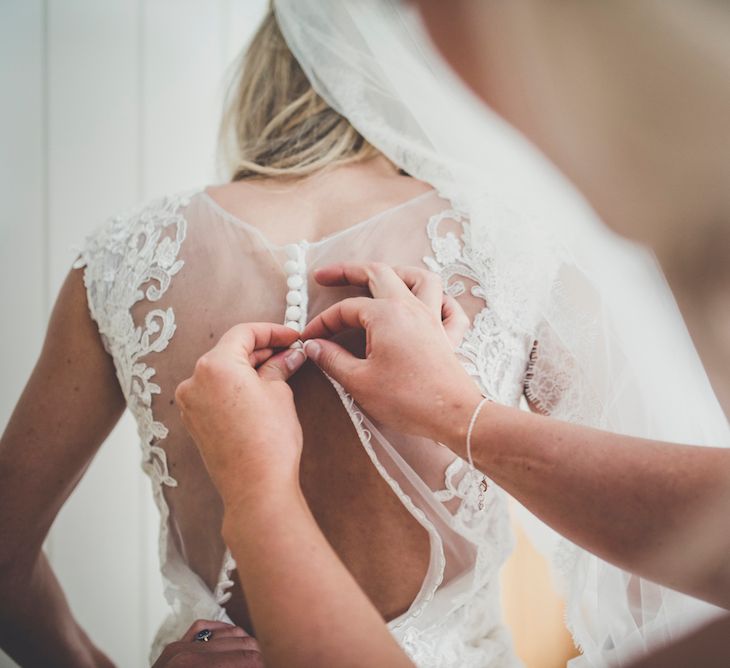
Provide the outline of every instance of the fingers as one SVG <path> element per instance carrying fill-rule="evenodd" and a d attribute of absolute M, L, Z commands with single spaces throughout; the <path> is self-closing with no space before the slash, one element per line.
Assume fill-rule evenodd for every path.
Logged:
<path fill-rule="evenodd" d="M 303 364 L 307 357 L 303 348 L 299 347 L 290 349 L 279 353 L 271 357 L 257 369 L 258 376 L 265 380 L 276 380 L 287 381 Z"/>
<path fill-rule="evenodd" d="M 376 307 L 374 300 L 366 297 L 353 297 L 341 301 L 331 306 L 321 313 L 308 323 L 301 335 L 302 340 L 317 338 L 329 338 L 338 333 L 352 328 L 365 328 L 369 316 Z"/>
<path fill-rule="evenodd" d="M 255 645 L 256 643 L 255 639 L 250 636 L 244 629 L 236 626 L 227 625 L 227 627 L 215 629 L 216 630 L 210 629 L 213 634 L 209 642 L 217 641 L 218 642 L 224 639 L 243 639 L 250 645 Z"/>
<path fill-rule="evenodd" d="M 193 641 L 196 634 L 205 629 L 207 629 L 214 632 L 214 638 L 218 631 L 229 631 L 238 628 L 231 624 L 219 621 L 198 619 L 191 625 L 183 635 L 181 640 L 186 641 Z M 243 629 L 238 630 L 243 631 Z"/>
<path fill-rule="evenodd" d="M 459 345 L 470 326 L 470 320 L 461 306 L 454 298 L 449 295 L 444 295 L 442 310 L 442 322 L 444 330 L 449 340 L 454 347 Z"/>
<path fill-rule="evenodd" d="M 216 347 L 216 349 L 229 351 L 248 360 L 250 355 L 259 349 L 274 348 L 287 348 L 299 338 L 299 333 L 284 325 L 258 322 L 260 323 L 247 323 L 234 326 L 223 335 Z"/>
<path fill-rule="evenodd" d="M 187 396 L 188 396 L 191 383 L 192 382 L 190 378 L 187 378 L 179 383 L 175 390 L 174 400 L 181 412 L 184 408 Z"/>
<path fill-rule="evenodd" d="M 257 642 L 252 636 L 235 637 L 231 636 L 227 637 L 217 637 L 214 635 L 212 639 L 206 643 L 192 641 L 188 650 L 202 653 L 211 652 L 224 652 L 261 651 Z"/>
<path fill-rule="evenodd" d="M 440 276 L 430 271 L 416 267 L 408 266 L 398 266 L 393 269 L 409 289 L 418 299 L 424 303 L 434 312 L 438 313 L 441 309 L 444 295 L 443 290 L 443 284 Z"/>
<path fill-rule="evenodd" d="M 315 278 L 321 285 L 330 286 L 336 286 L 349 285 L 368 288 L 372 296 L 376 298 L 383 298 L 403 296 L 407 291 L 403 281 L 389 265 L 382 263 L 339 263 L 315 270 Z"/>
<path fill-rule="evenodd" d="M 260 651 L 245 650 L 241 651 L 236 651 L 226 652 L 219 655 L 221 662 L 214 664 L 222 668 L 230 666 L 232 668 L 264 668 L 264 663 L 263 656 Z"/>
<path fill-rule="evenodd" d="M 462 338 L 469 325 L 468 319 L 462 308 L 451 296 L 444 294 L 442 279 L 436 273 L 418 267 L 408 266 L 389 267 L 380 263 L 338 263 L 318 269 L 315 273 L 315 278 L 323 286 L 340 286 L 347 285 L 369 288 L 373 297 L 392 297 L 402 293 L 390 287 L 394 278 L 399 279 L 405 287 L 431 310 L 439 312 L 450 340 L 456 345 Z M 302 339 L 333 335 L 325 330 L 334 324 L 335 331 L 356 326 L 351 324 L 337 322 L 334 317 L 342 314 L 333 312 L 331 320 L 306 328 Z"/>
<path fill-rule="evenodd" d="M 308 358 L 315 362 L 326 374 L 342 385 L 346 385 L 347 378 L 364 362 L 334 342 L 327 340 L 318 339 L 306 341 L 304 345 Z"/>
<path fill-rule="evenodd" d="M 405 292 L 398 283 L 404 284 L 406 288 L 431 309 L 437 311 L 441 308 L 443 291 L 442 279 L 433 272 L 413 266 L 400 266 L 392 267 L 379 263 L 341 263 L 323 267 L 315 272 L 315 278 L 321 284 L 327 286 L 339 286 L 348 285 L 368 288 L 374 298 L 382 298 L 403 296 Z"/>
<path fill-rule="evenodd" d="M 250 637 L 244 638 L 229 638 L 204 642 L 177 641 L 167 645 L 155 663 L 153 668 L 160 668 L 173 665 L 177 668 L 200 668 L 200 666 L 215 666 L 219 668 L 264 668 L 263 656 L 258 645 L 254 639 Z"/>
<path fill-rule="evenodd" d="M 256 368 L 268 360 L 274 353 L 273 348 L 263 348 L 258 350 L 254 350 L 249 356 L 248 360 L 250 365 Z"/>
<path fill-rule="evenodd" d="M 222 658 L 227 661 L 230 661 L 230 664 L 226 663 L 222 665 L 228 665 L 235 666 L 235 668 L 264 668 L 263 656 L 260 651 L 253 651 L 246 650 L 239 652 L 232 652 L 224 654 Z"/>

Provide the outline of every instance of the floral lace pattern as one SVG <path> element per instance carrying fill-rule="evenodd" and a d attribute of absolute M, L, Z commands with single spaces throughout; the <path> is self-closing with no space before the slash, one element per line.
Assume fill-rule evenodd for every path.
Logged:
<path fill-rule="evenodd" d="M 86 267 L 84 277 L 92 317 L 97 323 L 105 348 L 113 357 L 119 382 L 129 408 L 136 420 L 145 455 L 145 462 L 151 476 L 162 484 L 176 487 L 176 482 L 169 474 L 164 450 L 154 443 L 167 437 L 167 427 L 155 420 L 151 409 L 152 395 L 160 393 L 161 388 L 152 381 L 156 371 L 142 360 L 147 354 L 164 351 L 176 329 L 173 309 L 150 309 L 145 315 L 143 325 L 136 325 L 130 311 L 135 304 L 145 298 L 152 303 L 161 299 L 184 263 L 176 258 L 186 235 L 186 220 L 178 211 L 189 199 L 183 196 L 165 198 L 128 215 L 115 216 L 97 233 L 90 237 L 74 268 Z"/>
<path fill-rule="evenodd" d="M 177 482 L 169 473 L 165 450 L 158 444 L 169 434 L 165 425 L 154 419 L 151 397 L 162 390 L 153 380 L 156 371 L 143 360 L 150 353 L 164 351 L 176 330 L 174 309 L 149 308 L 141 324 L 136 324 L 132 316 L 132 307 L 145 298 L 152 304 L 159 300 L 169 288 L 172 279 L 182 269 L 184 262 L 176 258 L 186 235 L 186 220 L 179 210 L 189 202 L 189 194 L 164 198 L 124 215 L 115 216 L 89 237 L 73 268 L 83 268 L 90 312 L 98 327 L 104 347 L 114 360 L 117 377 L 128 407 L 135 419 L 143 453 L 143 468 L 152 480 L 154 497 L 160 513 L 160 562 L 164 574 L 168 551 L 168 524 L 169 510 L 162 490 L 162 486 L 177 487 Z M 167 600 L 174 596 L 174 587 L 170 579 L 165 578 Z"/>
<path fill-rule="evenodd" d="M 424 629 L 407 626 L 398 640 L 417 666 L 440 666 L 449 665 L 472 666 L 494 665 L 511 666 L 520 664 L 512 652 L 510 636 L 501 625 L 497 573 L 513 547 L 513 538 L 507 518 L 507 500 L 501 489 L 489 480 L 484 490 L 485 476 L 460 458 L 455 458 L 444 472 L 444 489 L 434 492 L 434 497 L 442 503 L 458 500 L 451 524 L 453 529 L 477 547 L 475 564 L 467 588 L 452 599 L 453 612 L 433 626 Z M 456 350 L 466 369 L 485 395 L 506 403 L 518 402 L 524 372 L 527 344 L 524 335 L 505 326 L 498 314 L 489 307 L 488 294 L 495 289 L 494 268 L 486 255 L 472 247 L 468 218 L 457 210 L 447 209 L 430 217 L 426 229 L 433 255 L 422 259 L 427 268 L 440 276 L 446 293 L 456 298 L 467 293 L 467 281 L 472 283 L 468 293 L 484 302 Z M 483 629 L 490 628 L 489 637 L 480 641 L 478 648 L 465 641 L 462 635 L 471 624 L 480 624 Z M 441 226 L 446 222 L 459 224 L 461 235 L 449 230 L 442 234 Z"/>
<path fill-rule="evenodd" d="M 454 515 L 454 524 L 462 535 L 469 536 L 476 541 L 483 537 L 487 515 L 486 510 L 494 501 L 496 486 L 492 483 L 488 483 L 485 490 L 483 483 L 485 476 L 477 470 L 472 468 L 461 458 L 455 458 L 445 471 L 444 482 L 445 488 L 434 493 L 435 498 L 444 503 L 456 499 L 460 502 Z"/>
<path fill-rule="evenodd" d="M 484 301 L 484 306 L 475 316 L 472 324 L 457 349 L 467 371 L 476 381 L 485 396 L 502 403 L 515 404 L 519 400 L 525 368 L 524 362 L 528 345 L 522 333 L 509 327 L 510 319 L 501 317 L 491 305 L 490 295 L 495 291 L 494 269 L 490 259 L 472 246 L 470 228 L 465 215 L 452 208 L 430 217 L 427 226 L 427 233 L 432 245 L 433 257 L 424 256 L 423 261 L 428 268 L 442 278 L 445 292 L 455 298 L 467 293 L 466 279 L 473 284 L 469 291 L 471 295 Z M 462 231 L 460 238 L 451 230 L 442 235 L 440 227 L 446 221 L 459 223 Z"/>
<path fill-rule="evenodd" d="M 230 590 L 234 583 L 231 578 L 231 574 L 236 567 L 236 563 L 229 549 L 226 547 L 223 562 L 214 593 L 214 597 L 217 605 L 222 606 L 230 600 L 232 594 Z"/>
<path fill-rule="evenodd" d="M 585 370 L 580 368 L 573 354 L 568 353 L 564 344 L 549 324 L 542 322 L 536 327 L 536 341 L 531 352 L 529 365 L 525 376 L 524 389 L 526 397 L 539 412 L 556 417 L 566 421 L 596 425 L 602 425 L 600 403 L 591 384 L 586 376 Z M 593 345 L 593 338 L 589 333 L 597 330 L 590 321 L 586 323 L 578 312 L 572 318 L 572 329 L 585 346 Z M 553 290 L 557 300 L 564 299 L 558 282 Z"/>

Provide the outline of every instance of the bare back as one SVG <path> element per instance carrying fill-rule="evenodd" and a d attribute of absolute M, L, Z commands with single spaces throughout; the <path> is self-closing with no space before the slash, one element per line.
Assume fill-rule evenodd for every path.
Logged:
<path fill-rule="evenodd" d="M 352 184 L 340 190 L 340 201 L 334 200 L 331 185 L 325 183 L 328 199 L 318 186 L 291 190 L 270 183 L 268 187 L 237 183 L 208 189 L 189 206 L 198 207 L 187 232 L 192 254 L 207 246 L 214 266 L 200 266 L 197 281 L 216 287 L 203 300 L 191 299 L 190 283 L 176 278 L 167 295 L 179 322 L 166 359 L 154 362 L 158 378 L 168 374 L 171 382 L 161 382 L 162 392 L 152 405 L 155 413 L 172 413 L 163 421 L 170 431 L 165 447 L 168 463 L 180 485 L 167 493 L 170 505 L 174 507 L 181 538 L 191 566 L 213 590 L 218 584 L 225 547 L 220 537 L 221 507 L 190 437 L 185 433 L 170 404 L 177 382 L 191 373 L 197 358 L 209 349 L 228 328 L 240 322 L 264 321 L 284 322 L 287 305 L 287 245 L 305 240 L 325 240 L 321 252 L 316 246 L 309 253 L 340 260 L 350 247 L 347 236 L 357 232 L 347 229 L 381 216 L 384 224 L 400 204 L 419 206 L 413 199 L 433 191 L 430 187 L 403 176 L 357 173 L 338 179 Z M 374 468 L 335 389 L 310 362 L 291 381 L 304 434 L 301 483 L 311 509 L 329 541 L 387 620 L 404 613 L 417 595 L 429 566 L 428 533 L 417 523 Z M 233 621 L 254 633 L 243 594 L 233 570 L 232 596 L 225 606 Z M 343 296 L 342 292 L 311 285 L 308 290 L 310 317 Z M 205 233 L 214 225 L 224 230 L 220 249 L 212 245 L 216 236 Z M 185 246 L 179 256 L 190 268 L 195 260 L 187 261 Z M 354 351 L 363 346 L 352 336 L 349 345 Z M 185 333 L 180 322 L 196 323 Z M 375 197 L 363 199 L 360 192 L 378 193 Z M 344 235 L 333 245 L 335 235 Z"/>

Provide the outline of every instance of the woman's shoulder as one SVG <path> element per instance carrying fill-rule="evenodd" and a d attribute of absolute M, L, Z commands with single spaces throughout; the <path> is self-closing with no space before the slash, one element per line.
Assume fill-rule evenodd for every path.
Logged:
<path fill-rule="evenodd" d="M 185 237 L 187 225 L 186 209 L 192 199 L 202 192 L 203 188 L 198 188 L 150 198 L 124 210 L 117 212 L 96 225 L 85 238 L 82 245 L 78 249 L 79 254 L 74 264 L 75 268 L 87 266 L 96 261 L 103 260 L 110 262 L 126 257 L 154 253 L 156 249 L 169 254 L 171 243 L 181 244 Z"/>
<path fill-rule="evenodd" d="M 184 262 L 180 255 L 180 250 L 185 239 L 187 230 L 186 207 L 199 190 L 189 190 L 150 199 L 110 217 L 98 225 L 86 238 L 73 265 L 73 269 L 83 269 L 89 309 L 102 334 L 112 339 L 134 304 L 145 298 L 151 302 L 158 301 L 166 291 L 175 275 L 182 269 Z"/>

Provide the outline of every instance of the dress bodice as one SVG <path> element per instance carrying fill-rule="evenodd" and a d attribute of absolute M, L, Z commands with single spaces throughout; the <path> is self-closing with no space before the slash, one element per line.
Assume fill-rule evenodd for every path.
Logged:
<path fill-rule="evenodd" d="M 120 384 L 137 423 L 145 465 L 161 515 L 160 556 L 167 597 L 173 609 L 152 650 L 153 658 L 195 618 L 242 619 L 247 613 L 234 574 L 235 565 L 220 536 L 221 503 L 173 402 L 176 385 L 191 373 L 195 362 L 234 323 L 260 321 L 284 322 L 297 329 L 334 302 L 362 291 L 355 288 L 323 288 L 311 279 L 314 269 L 336 261 L 373 261 L 424 266 L 442 277 L 444 290 L 460 301 L 472 323 L 456 352 L 486 397 L 514 406 L 522 395 L 534 339 L 512 328 L 509 310 L 493 307 L 490 259 L 472 247 L 468 219 L 435 191 L 431 190 L 323 239 L 274 245 L 258 227 L 229 214 L 204 191 L 164 198 L 107 222 L 90 236 L 77 264 L 84 267 L 90 309 L 108 352 L 113 356 Z M 292 382 L 304 433 L 302 486 L 318 522 L 340 556 L 388 620 L 393 633 L 418 666 L 519 666 L 500 616 L 498 574 L 512 543 L 504 494 L 490 481 L 484 493 L 483 476 L 438 443 L 388 430 L 362 411 L 340 385 L 330 383 L 310 364 Z M 341 339 L 353 352 L 363 350 L 357 334 Z M 383 561 L 362 559 L 365 554 L 382 555 Z"/>

